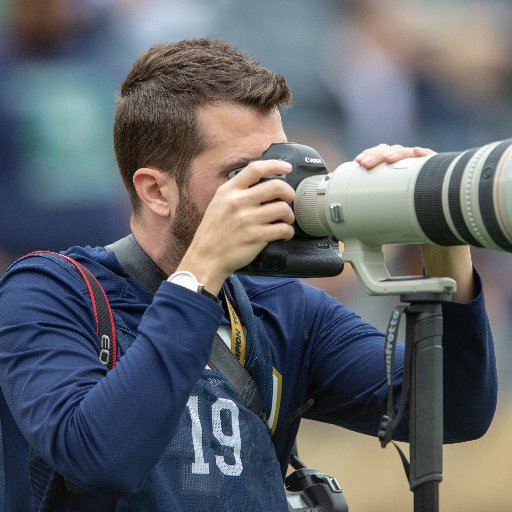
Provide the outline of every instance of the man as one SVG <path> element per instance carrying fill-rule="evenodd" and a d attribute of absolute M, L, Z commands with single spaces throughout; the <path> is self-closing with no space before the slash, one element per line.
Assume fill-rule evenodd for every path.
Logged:
<path fill-rule="evenodd" d="M 163 280 L 154 294 L 125 272 L 113 251 L 100 247 L 72 248 L 64 253 L 83 263 L 102 283 L 113 309 L 122 356 L 113 370 L 107 371 L 98 358 L 99 347 L 90 300 L 84 283 L 55 261 L 35 256 L 18 262 L 7 272 L 0 290 L 0 376 L 9 510 L 72 510 L 217 511 L 287 511 L 282 479 L 300 420 L 296 413 L 311 397 L 315 402 L 304 415 L 375 436 L 386 400 L 382 334 L 325 293 L 292 279 L 231 276 L 250 261 L 272 240 L 292 238 L 294 189 L 280 180 L 260 181 L 263 177 L 290 172 L 290 164 L 276 160 L 257 161 L 271 143 L 286 141 L 278 108 L 290 104 L 291 96 L 283 78 L 266 70 L 227 43 L 204 39 L 157 45 L 139 57 L 121 88 L 114 129 L 115 148 L 120 170 L 132 203 L 131 232 Z M 492 341 L 483 304 L 481 285 L 466 247 L 447 248 L 427 247 L 424 252 L 426 274 L 452 276 L 458 281 L 457 302 L 445 306 L 445 441 L 452 442 L 482 436 L 492 420 L 496 398 L 496 377 Z M 208 364 L 217 331 L 230 344 L 242 341 L 239 356 L 259 386 L 264 412 L 263 421 L 247 408 L 225 377 Z M 382 146 L 363 152 L 357 160 L 369 168 L 381 161 L 427 154 L 429 150 Z M 399 350 L 395 382 L 398 394 L 401 382 L 403 352 Z M 407 437 L 407 417 L 396 430 L 397 438 Z M 64 478 L 82 492 L 68 492 Z M 228 174 L 239 166 L 245 168 L 229 181 Z"/>

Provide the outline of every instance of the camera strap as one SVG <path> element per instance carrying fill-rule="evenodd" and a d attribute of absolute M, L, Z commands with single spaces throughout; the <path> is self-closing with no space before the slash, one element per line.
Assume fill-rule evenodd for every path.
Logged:
<path fill-rule="evenodd" d="M 99 339 L 100 345 L 99 359 L 106 367 L 109 370 L 116 366 L 117 356 L 117 345 L 115 325 L 112 312 L 109 301 L 103 288 L 96 278 L 86 267 L 70 257 L 53 251 L 33 251 L 19 258 L 17 262 L 32 256 L 38 256 L 45 257 L 54 261 L 61 265 L 65 261 L 74 266 L 79 273 L 86 285 L 90 298 L 96 326 L 96 333 Z"/>
<path fill-rule="evenodd" d="M 410 385 L 410 381 L 412 358 L 411 340 L 406 340 L 404 358 L 404 368 L 402 388 L 398 409 L 395 412 L 393 389 L 393 375 L 394 359 L 397 340 L 401 317 L 407 310 L 407 306 L 397 306 L 393 311 L 390 318 L 386 332 L 384 356 L 385 362 L 386 379 L 388 388 L 387 399 L 387 408 L 386 412 L 382 417 L 378 433 L 378 437 L 382 448 L 385 448 L 391 441 L 399 453 L 408 481 L 410 472 L 410 465 L 405 455 L 401 449 L 392 439 L 393 431 L 399 422 L 404 412 Z"/>
<path fill-rule="evenodd" d="M 41 256 L 52 260 L 61 265 L 65 265 L 64 261 L 73 266 L 77 270 L 84 282 L 88 290 L 96 326 L 96 331 L 100 344 L 99 358 L 102 364 L 109 370 L 116 366 L 117 356 L 117 345 L 115 325 L 111 307 L 104 289 L 96 278 L 86 267 L 70 257 L 53 251 L 34 251 L 19 258 L 17 262 L 32 256 Z M 72 509 L 73 494 L 84 494 L 85 491 L 71 481 L 63 477 L 66 487 L 71 494 L 68 511 Z"/>
<path fill-rule="evenodd" d="M 235 309 L 231 303 L 226 293 L 224 293 L 224 297 L 229 315 L 231 327 L 231 351 L 241 365 L 245 365 L 246 355 L 246 344 L 244 328 Z"/>

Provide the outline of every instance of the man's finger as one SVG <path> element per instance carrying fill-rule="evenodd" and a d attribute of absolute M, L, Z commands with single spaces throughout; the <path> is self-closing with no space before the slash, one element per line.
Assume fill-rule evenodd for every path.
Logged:
<path fill-rule="evenodd" d="M 436 153 L 428 148 L 412 147 L 405 147 L 401 145 L 390 145 L 382 144 L 371 148 L 367 149 L 360 153 L 355 159 L 355 161 L 365 168 L 370 169 L 382 163 L 386 163 L 390 164 L 406 158 L 426 156 Z"/>
<path fill-rule="evenodd" d="M 277 160 L 262 160 L 256 161 L 250 163 L 230 180 L 231 181 L 238 186 L 242 188 L 247 188 L 252 186 L 259 182 L 262 178 L 276 174 L 280 175 L 289 173 L 292 169 L 292 165 L 288 162 Z"/>

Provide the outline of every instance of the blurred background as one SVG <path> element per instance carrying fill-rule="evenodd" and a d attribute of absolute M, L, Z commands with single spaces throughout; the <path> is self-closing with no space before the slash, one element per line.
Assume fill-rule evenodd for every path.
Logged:
<path fill-rule="evenodd" d="M 315 147 L 332 170 L 364 149 L 382 142 L 430 147 L 438 151 L 457 151 L 511 137 L 512 85 L 512 1 L 485 0 L 257 0 L 0 0 L 0 271 L 17 256 L 34 249 L 62 249 L 72 245 L 104 245 L 128 232 L 129 206 L 114 163 L 111 135 L 116 89 L 139 52 L 159 41 L 211 35 L 232 41 L 269 68 L 284 75 L 294 92 L 295 105 L 282 116 L 289 139 Z M 512 372 L 512 255 L 473 249 L 474 258 L 486 284 L 486 298 L 496 341 L 500 382 L 498 410 L 493 426 L 483 440 L 446 447 L 440 509 L 447 512 L 492 510 L 498 512 L 512 511 Z M 332 427 L 304 421 L 299 436 L 300 455 L 307 463 L 339 478 L 353 512 L 412 511 L 412 499 L 400 461 L 393 448 L 382 450 L 377 440 Z M 311 281 L 339 298 L 365 318 L 384 330 L 396 298 L 367 297 L 348 265 L 338 278 Z M 392 274 L 419 273 L 417 247 L 386 247 L 386 259 Z"/>

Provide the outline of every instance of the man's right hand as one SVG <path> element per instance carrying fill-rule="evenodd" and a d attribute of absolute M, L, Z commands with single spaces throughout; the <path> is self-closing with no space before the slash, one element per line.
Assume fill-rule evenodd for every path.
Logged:
<path fill-rule="evenodd" d="M 292 168 L 291 164 L 277 160 L 253 161 L 236 175 L 218 188 L 206 211 L 189 248 L 177 269 L 190 271 L 203 283 L 206 290 L 216 295 L 229 275 L 248 264 L 258 255 L 269 242 L 282 239 L 289 240 L 294 236 L 293 222 L 295 218 L 291 204 L 295 197 L 295 191 L 287 182 L 278 179 L 261 181 L 262 178 L 278 174 L 285 174 L 290 172 Z"/>

